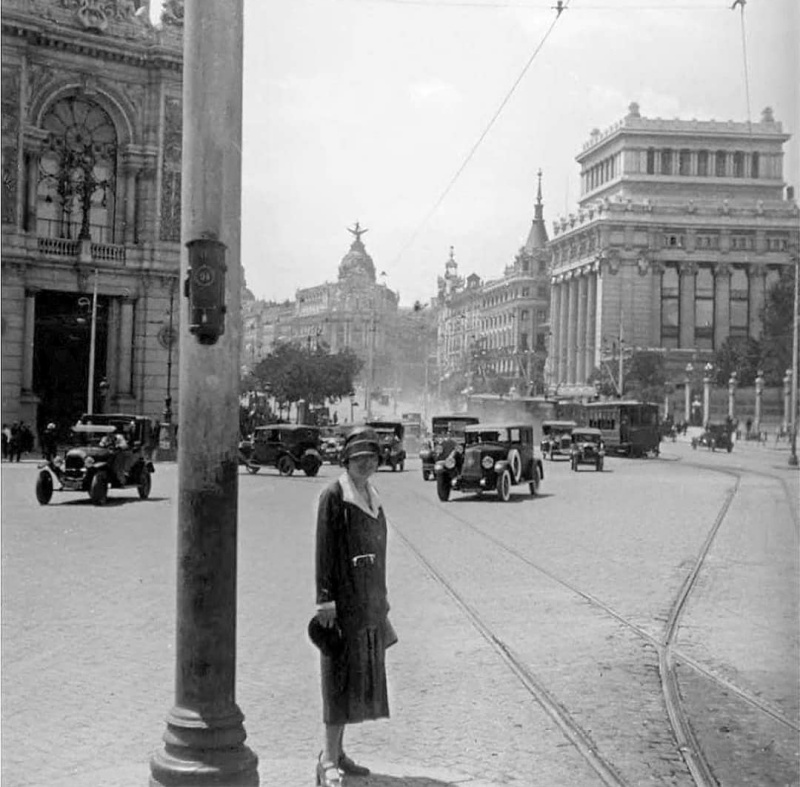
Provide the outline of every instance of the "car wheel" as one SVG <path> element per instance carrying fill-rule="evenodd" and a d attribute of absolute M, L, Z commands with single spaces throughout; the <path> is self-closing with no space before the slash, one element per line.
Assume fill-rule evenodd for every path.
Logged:
<path fill-rule="evenodd" d="M 440 500 L 445 502 L 449 500 L 451 488 L 449 476 L 443 473 L 436 476 L 437 493 Z"/>
<path fill-rule="evenodd" d="M 277 469 L 281 475 L 290 476 L 293 474 L 295 468 L 295 464 L 292 458 L 287 455 L 282 455 L 277 462 Z"/>
<path fill-rule="evenodd" d="M 40 505 L 47 505 L 51 500 L 53 492 L 53 482 L 52 475 L 47 470 L 42 470 L 37 477 L 36 486 L 36 498 Z"/>
<path fill-rule="evenodd" d="M 531 496 L 536 496 L 538 493 L 540 482 L 539 472 L 538 468 L 534 464 L 533 473 L 533 478 L 529 484 L 529 488 Z"/>
<path fill-rule="evenodd" d="M 141 471 L 140 478 L 137 488 L 140 499 L 147 499 L 150 494 L 152 486 L 152 479 L 150 471 L 144 466 Z"/>
<path fill-rule="evenodd" d="M 246 467 L 247 471 L 252 474 L 258 473 L 260 469 L 260 465 L 249 462 L 247 462 Z"/>
<path fill-rule="evenodd" d="M 423 481 L 427 481 L 431 478 L 431 474 L 429 470 L 424 470 L 423 469 L 422 474 Z"/>
<path fill-rule="evenodd" d="M 108 486 L 108 476 L 103 470 L 95 474 L 92 479 L 89 493 L 92 503 L 97 506 L 101 506 L 105 504 L 107 500 Z"/>
<path fill-rule="evenodd" d="M 315 460 L 308 460 L 304 465 L 303 469 L 307 477 L 313 477 L 317 475 L 319 471 L 320 467 L 320 463 Z"/>
<path fill-rule="evenodd" d="M 497 494 L 503 502 L 507 502 L 510 498 L 511 477 L 508 470 L 503 470 L 497 480 L 496 485 Z"/>

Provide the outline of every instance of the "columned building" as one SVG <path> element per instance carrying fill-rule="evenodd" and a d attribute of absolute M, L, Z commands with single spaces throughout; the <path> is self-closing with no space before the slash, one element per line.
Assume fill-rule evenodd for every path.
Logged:
<path fill-rule="evenodd" d="M 142 2 L 85 3 L 78 0 L 3 0 L 2 29 L 2 421 L 24 420 L 36 428 L 51 420 L 66 428 L 87 408 L 89 380 L 94 379 L 94 409 L 120 410 L 159 418 L 171 391 L 177 391 L 177 327 L 179 307 L 180 201 L 182 106 L 182 16 L 176 3 L 166 3 L 162 27 L 152 28 Z"/>
<path fill-rule="evenodd" d="M 576 212 L 554 223 L 552 240 L 551 341 L 548 377 L 551 389 L 561 392 L 587 393 L 587 382 L 597 366 L 630 350 L 660 348 L 666 352 L 669 370 L 682 371 L 688 360 L 709 361 L 729 336 L 758 338 L 765 292 L 790 260 L 790 247 L 797 244 L 799 211 L 783 179 L 783 146 L 789 138 L 768 108 L 755 123 L 651 119 L 642 117 L 635 102 L 626 117 L 603 133 L 595 129 L 577 159 L 581 167 L 581 198 Z"/>

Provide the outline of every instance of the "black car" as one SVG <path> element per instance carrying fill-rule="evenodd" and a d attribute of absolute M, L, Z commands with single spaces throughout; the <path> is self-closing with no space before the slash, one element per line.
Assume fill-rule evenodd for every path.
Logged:
<path fill-rule="evenodd" d="M 320 450 L 320 429 L 316 426 L 284 424 L 273 424 L 256 428 L 250 440 L 242 441 L 239 446 L 240 458 L 250 473 L 257 473 L 262 466 L 274 466 L 282 476 L 291 476 L 298 467 L 308 476 L 316 476 L 323 462 Z"/>
<path fill-rule="evenodd" d="M 479 423 L 479 417 L 460 414 L 433 416 L 431 423 L 432 436 L 428 444 L 420 450 L 419 454 L 422 464 L 422 476 L 424 481 L 434 476 L 434 468 L 437 461 L 444 459 L 454 450 L 463 451 L 464 439 L 464 431 L 467 426 Z"/>
<path fill-rule="evenodd" d="M 579 425 L 574 421 L 568 420 L 566 421 L 546 421 L 542 422 L 542 438 L 540 446 L 543 455 L 553 461 L 556 456 L 564 456 L 570 458 L 572 441 L 571 436 L 572 430 Z"/>
<path fill-rule="evenodd" d="M 369 421 L 365 425 L 375 430 L 378 436 L 380 448 L 379 467 L 388 467 L 393 471 L 403 471 L 406 458 L 406 453 L 403 440 L 405 431 L 404 423 L 397 421 Z"/>
<path fill-rule="evenodd" d="M 582 427 L 574 429 L 571 434 L 572 445 L 571 450 L 571 469 L 577 472 L 579 465 L 588 464 L 594 466 L 596 471 L 603 471 L 605 449 L 601 430 L 594 428 Z"/>
<path fill-rule="evenodd" d="M 694 450 L 699 446 L 706 446 L 710 451 L 725 450 L 730 453 L 733 449 L 733 429 L 731 425 L 726 423 L 721 423 L 717 424 L 707 424 L 706 428 L 700 436 L 692 439 L 690 444 Z"/>
<path fill-rule="evenodd" d="M 155 436 L 149 418 L 125 414 L 86 414 L 71 429 L 71 444 L 62 455 L 58 455 L 39 466 L 35 488 L 37 501 L 42 505 L 48 505 L 55 491 L 78 492 L 88 493 L 94 505 L 105 505 L 109 488 L 118 489 L 136 486 L 140 499 L 146 499 L 150 494 L 154 469 L 152 458 Z"/>
<path fill-rule="evenodd" d="M 447 458 L 436 462 L 435 469 L 438 496 L 441 501 L 448 501 L 452 490 L 481 493 L 495 490 L 500 500 L 506 502 L 510 499 L 512 486 L 527 483 L 531 495 L 535 496 L 544 476 L 542 459 L 534 454 L 533 427 L 529 424 L 514 423 L 497 425 L 479 424 L 466 427 L 464 451 L 451 453 Z"/>

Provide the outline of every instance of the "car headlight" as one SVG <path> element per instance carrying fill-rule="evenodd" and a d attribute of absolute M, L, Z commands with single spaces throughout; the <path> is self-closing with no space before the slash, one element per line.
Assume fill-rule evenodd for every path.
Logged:
<path fill-rule="evenodd" d="M 85 458 L 84 463 L 85 467 L 90 467 L 94 465 L 95 461 L 93 457 L 89 456 Z"/>
<path fill-rule="evenodd" d="M 481 461 L 482 467 L 487 470 L 492 468 L 494 464 L 494 459 L 490 456 L 485 456 Z"/>
<path fill-rule="evenodd" d="M 454 469 L 456 465 L 456 462 L 454 454 L 450 454 L 444 461 L 444 466 L 448 469 Z"/>

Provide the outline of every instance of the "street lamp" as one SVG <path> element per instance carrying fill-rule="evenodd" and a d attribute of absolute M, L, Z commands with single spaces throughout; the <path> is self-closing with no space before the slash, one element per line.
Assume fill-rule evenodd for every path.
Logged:
<path fill-rule="evenodd" d="M 691 381 L 694 370 L 692 363 L 687 363 L 685 371 L 686 371 L 685 386 L 685 399 L 684 418 L 686 423 L 691 423 Z"/>
<path fill-rule="evenodd" d="M 703 390 L 703 425 L 704 427 L 709 423 L 710 409 L 710 391 L 712 379 L 713 365 L 709 362 L 704 365 Z"/>
<path fill-rule="evenodd" d="M 762 395 L 763 395 L 764 384 L 763 371 L 759 370 L 758 369 L 755 381 L 755 407 L 754 424 L 755 432 L 760 443 L 761 427 Z"/>
<path fill-rule="evenodd" d="M 790 454 L 788 464 L 793 467 L 798 467 L 797 446 L 796 448 L 798 427 L 797 420 L 798 398 L 798 355 L 799 351 L 798 342 L 798 321 L 800 317 L 798 313 L 800 294 L 800 257 L 795 244 L 794 253 L 795 270 L 794 281 L 793 314 L 792 370 L 792 383 L 790 404 L 791 408 L 791 421 Z"/>
<path fill-rule="evenodd" d="M 791 421 L 790 416 L 790 408 L 792 381 L 792 369 L 787 369 L 783 379 L 783 388 L 784 410 L 782 430 L 785 434 L 788 434 L 789 426 Z"/>
<path fill-rule="evenodd" d="M 733 371 L 728 382 L 728 417 L 732 421 L 734 417 L 735 403 L 735 394 L 738 381 L 738 376 L 736 371 Z"/>

